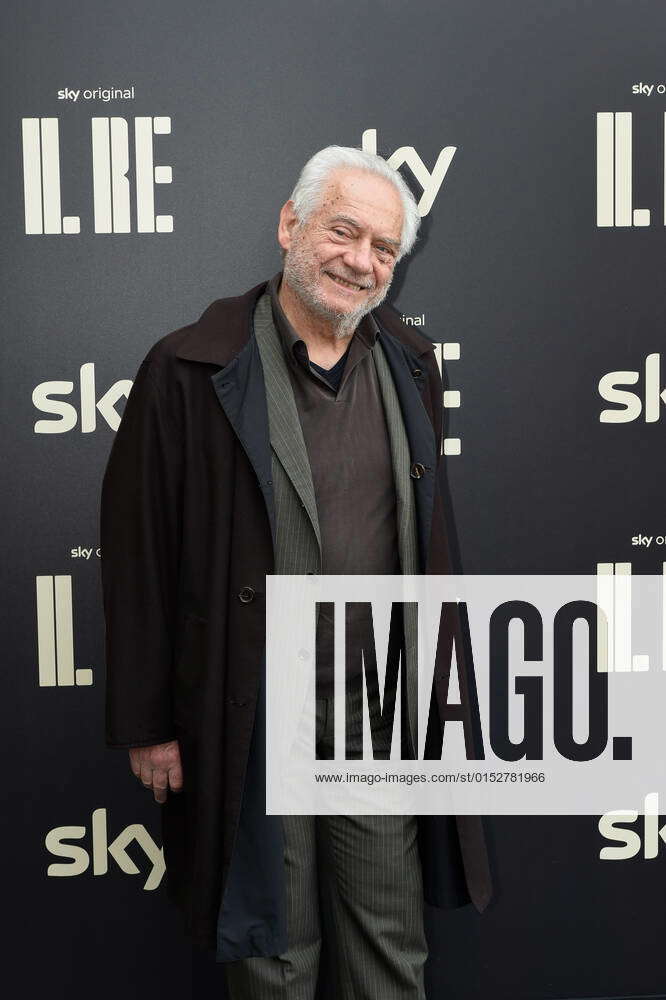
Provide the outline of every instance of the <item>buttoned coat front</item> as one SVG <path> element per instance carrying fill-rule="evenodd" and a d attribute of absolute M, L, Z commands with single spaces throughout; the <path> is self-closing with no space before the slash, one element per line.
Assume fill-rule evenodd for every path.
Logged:
<path fill-rule="evenodd" d="M 107 665 L 106 743 L 117 748 L 179 741 L 184 777 L 183 792 L 169 795 L 161 810 L 168 894 L 182 910 L 187 931 L 202 948 L 216 949 L 219 912 L 233 860 L 243 855 L 244 898 L 251 901 L 251 920 L 241 921 L 235 949 L 221 958 L 276 953 L 284 947 L 284 921 L 281 912 L 279 820 L 263 816 L 261 830 L 241 822 L 241 807 L 262 780 L 261 742 L 263 673 L 265 666 L 265 577 L 274 571 L 275 512 L 266 392 L 252 318 L 256 302 L 266 288 L 265 281 L 242 296 L 212 302 L 197 322 L 166 335 L 152 347 L 137 373 L 107 464 L 101 499 L 101 546 Z M 442 386 L 431 342 L 402 323 L 394 308 L 384 305 L 373 312 L 400 403 L 412 461 L 423 468 L 414 488 L 421 572 L 438 574 L 450 572 L 442 490 L 437 472 L 442 424 Z M 426 900 L 438 906 L 459 905 L 471 899 L 481 911 L 492 893 L 486 851 L 479 817 L 420 817 L 419 836 Z M 437 687 L 437 703 L 443 707 L 448 693 Z"/>

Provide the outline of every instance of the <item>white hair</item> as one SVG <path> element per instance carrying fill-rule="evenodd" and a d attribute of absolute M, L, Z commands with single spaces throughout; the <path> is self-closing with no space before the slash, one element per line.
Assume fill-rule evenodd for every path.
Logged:
<path fill-rule="evenodd" d="M 314 154 L 303 167 L 290 198 L 294 204 L 294 210 L 300 223 L 304 223 L 320 203 L 323 191 L 330 174 L 337 169 L 346 168 L 362 170 L 379 175 L 393 184 L 401 199 L 403 210 L 403 220 L 400 249 L 397 260 L 409 252 L 415 243 L 420 221 L 420 216 L 415 198 L 399 172 L 391 166 L 381 156 L 352 147 L 331 145 Z"/>

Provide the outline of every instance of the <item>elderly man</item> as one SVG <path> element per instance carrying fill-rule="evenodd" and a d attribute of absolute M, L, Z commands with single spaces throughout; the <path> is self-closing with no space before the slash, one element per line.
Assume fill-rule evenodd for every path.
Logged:
<path fill-rule="evenodd" d="M 265 577 L 272 573 L 443 573 L 449 570 L 441 488 L 437 478 L 442 422 L 442 386 L 431 343 L 405 325 L 384 301 L 398 260 L 413 247 L 419 221 L 416 203 L 401 177 L 381 157 L 345 147 L 327 147 L 307 162 L 278 222 L 284 269 L 240 297 L 216 300 L 195 323 L 169 334 L 154 345 L 139 369 L 113 446 L 103 484 L 101 515 L 102 570 L 107 633 L 107 744 L 129 749 L 132 771 L 161 803 L 168 892 L 184 912 L 187 931 L 225 966 L 232 998 L 311 998 L 315 995 L 321 941 L 320 892 L 325 898 L 337 974 L 336 997 L 352 1000 L 424 997 L 423 897 L 438 905 L 487 904 L 490 887 L 483 837 L 476 817 L 267 817 L 265 809 Z M 331 677 L 319 676 L 317 690 L 318 752 L 330 744 Z M 320 641 L 332 640 L 329 622 L 320 622 Z M 447 691 L 437 691 L 442 718 Z"/>

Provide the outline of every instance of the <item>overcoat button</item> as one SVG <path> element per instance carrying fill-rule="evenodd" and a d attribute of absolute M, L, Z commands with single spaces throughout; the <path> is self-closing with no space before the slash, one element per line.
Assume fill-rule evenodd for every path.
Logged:
<path fill-rule="evenodd" d="M 412 373 L 413 377 L 421 377 L 422 375 L 422 370 L 418 369 L 414 369 Z"/>
<path fill-rule="evenodd" d="M 253 588 L 248 586 L 242 588 L 238 595 L 239 600 L 243 603 L 248 603 L 252 601 L 255 596 L 255 592 Z"/>
<path fill-rule="evenodd" d="M 415 479 L 419 479 L 424 475 L 426 470 L 424 465 L 420 463 L 415 463 L 412 467 L 410 472 L 410 476 Z"/>

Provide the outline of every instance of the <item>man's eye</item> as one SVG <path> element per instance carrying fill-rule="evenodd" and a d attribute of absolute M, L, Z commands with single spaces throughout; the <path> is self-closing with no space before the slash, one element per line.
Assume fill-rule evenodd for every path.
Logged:
<path fill-rule="evenodd" d="M 344 237 L 348 236 L 346 232 L 340 229 L 334 229 L 333 232 L 337 235 L 339 235 Z"/>

